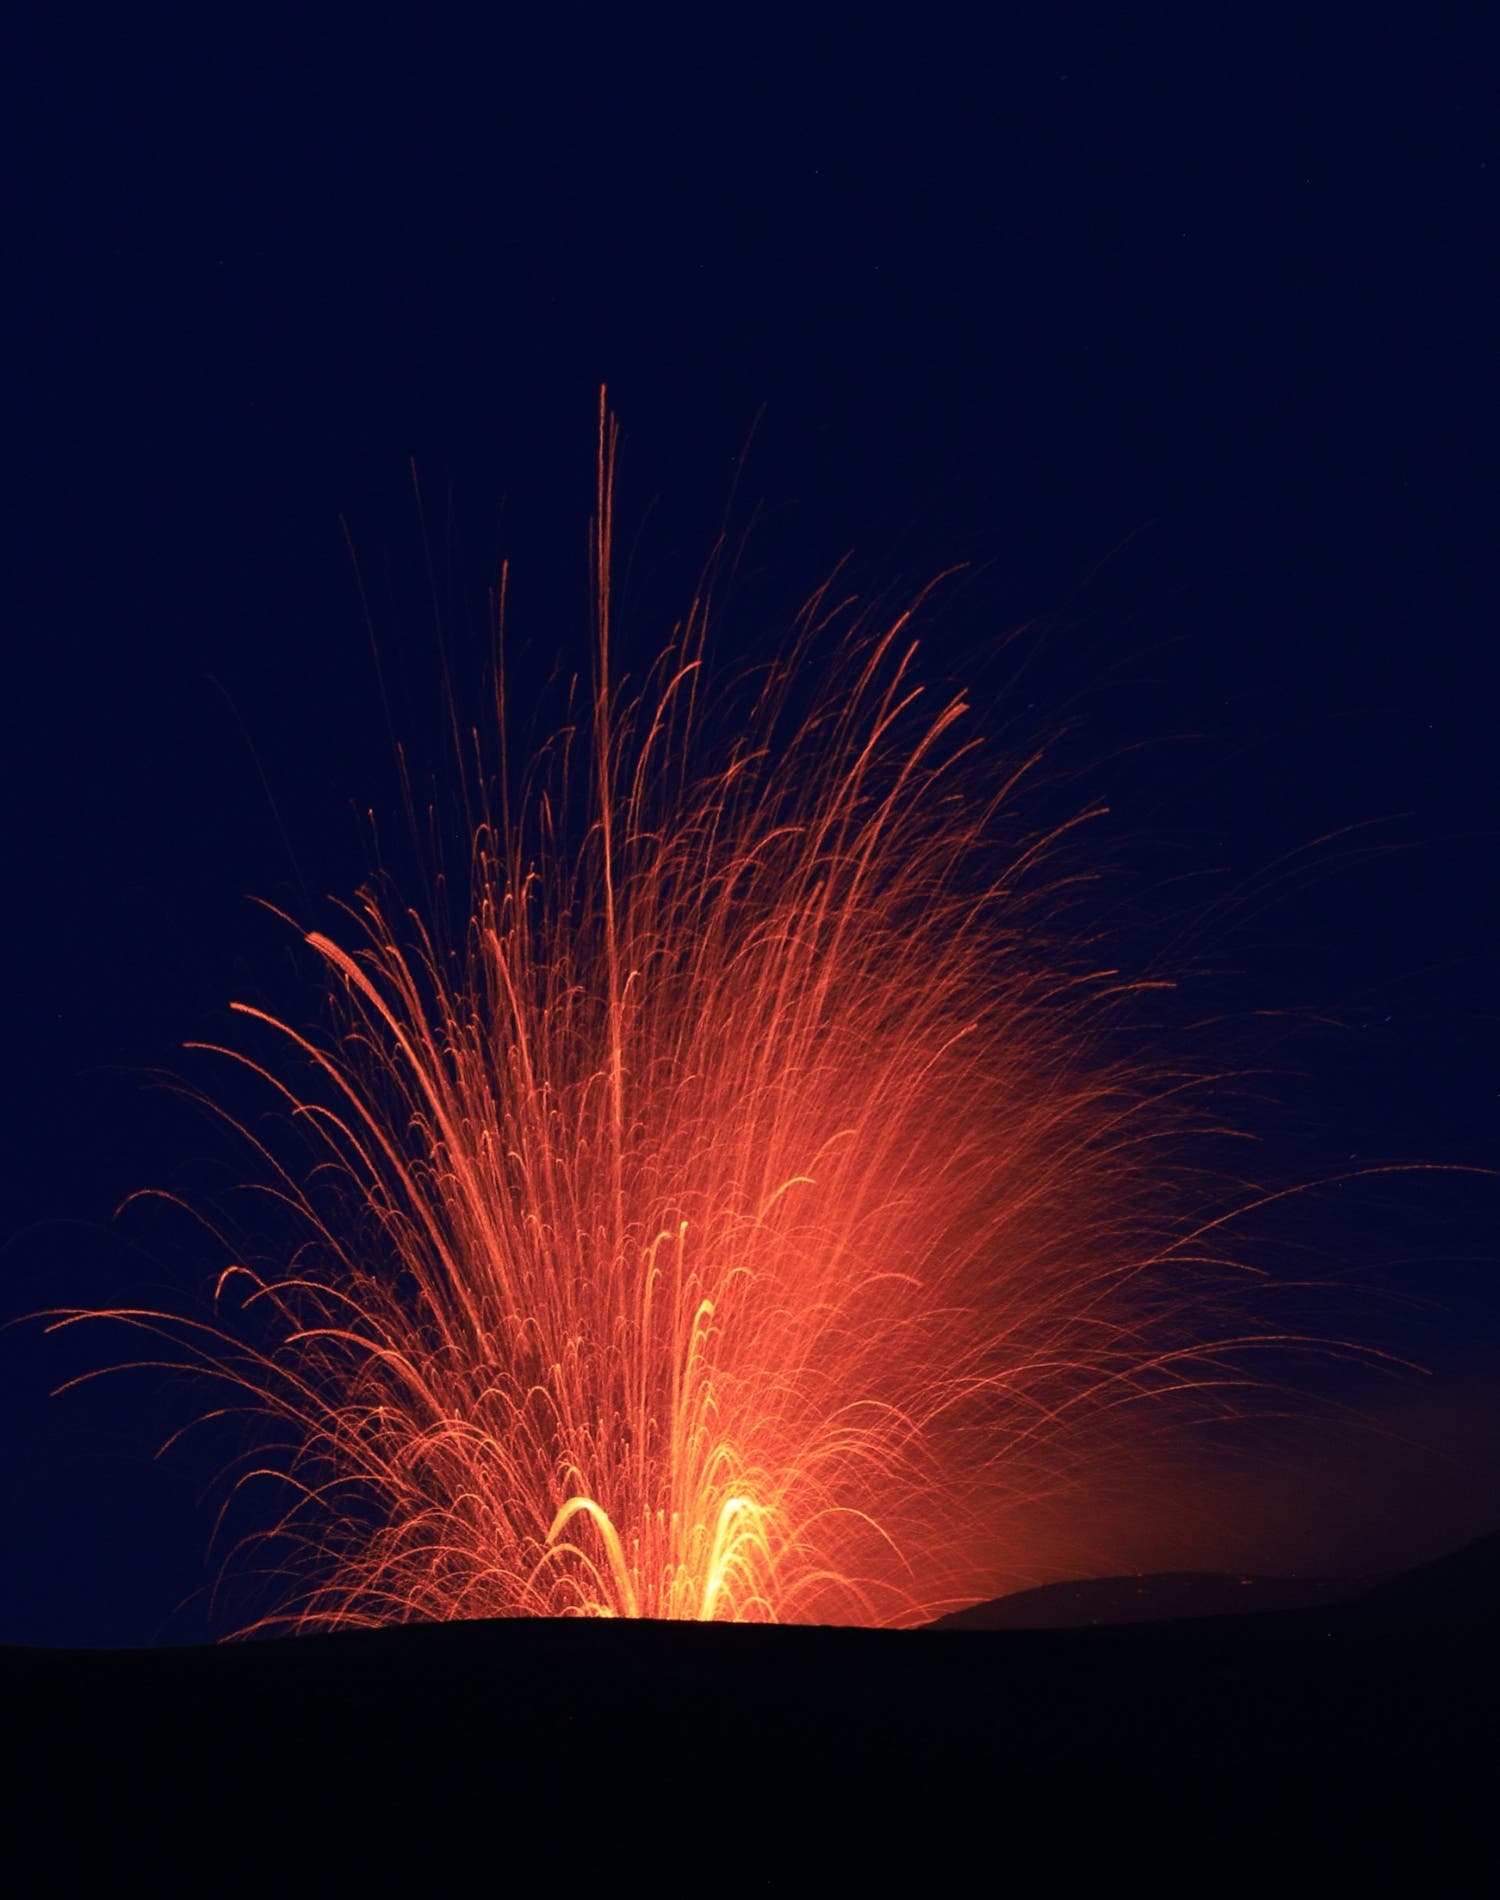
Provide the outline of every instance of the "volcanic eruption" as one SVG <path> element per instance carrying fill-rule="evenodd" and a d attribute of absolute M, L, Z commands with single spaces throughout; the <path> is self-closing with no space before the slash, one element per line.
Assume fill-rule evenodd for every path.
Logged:
<path fill-rule="evenodd" d="M 1215 1124 L 1206 1074 L 1167 1060 L 1133 1024 L 1161 976 L 1122 971 L 1088 918 L 1092 803 L 1037 825 L 1031 794 L 1046 748 L 997 757 L 978 740 L 964 695 L 925 684 L 915 630 L 926 596 L 893 613 L 820 589 L 773 664 L 716 680 L 705 587 L 639 684 L 615 676 L 610 619 L 615 426 L 600 400 L 592 674 L 582 713 L 516 770 L 500 652 L 490 728 L 471 731 L 466 902 L 407 905 L 380 879 L 345 907 L 343 931 L 306 933 L 329 994 L 328 1026 L 306 1030 L 241 1004 L 247 1046 L 220 1051 L 251 1069 L 316 1151 L 311 1165 L 247 1124 L 270 1190 L 294 1210 L 305 1239 L 277 1272 L 230 1254 L 206 1319 L 120 1305 L 109 1316 L 167 1341 L 165 1358 L 220 1383 L 220 1411 L 254 1414 L 260 1428 L 224 1474 L 225 1501 L 262 1492 L 253 1538 L 285 1579 L 277 1626 L 311 1630 L 518 1613 L 907 1625 L 990 1592 L 998 1553 L 1024 1550 L 1032 1511 L 1087 1477 L 1128 1467 L 1143 1433 L 1241 1408 L 1259 1350 L 1286 1337 L 1247 1304 L 1224 1201 L 1203 1185 L 1192 1143 Z"/>

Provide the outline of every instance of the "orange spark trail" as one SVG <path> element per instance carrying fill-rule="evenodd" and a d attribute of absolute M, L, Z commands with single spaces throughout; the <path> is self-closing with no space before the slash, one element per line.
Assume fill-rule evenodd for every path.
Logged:
<path fill-rule="evenodd" d="M 310 1241 L 279 1278 L 230 1267 L 212 1324 L 123 1309 L 115 1317 L 160 1333 L 268 1422 L 267 1450 L 232 1474 L 231 1492 L 274 1474 L 285 1504 L 265 1539 L 289 1580 L 285 1623 L 304 1628 L 519 1613 L 903 1623 L 986 1592 L 997 1549 L 1024 1535 L 1029 1507 L 1129 1454 L 1140 1425 L 1238 1407 L 1262 1335 L 1235 1319 L 1243 1278 L 1183 1156 L 1204 1118 L 1192 1076 L 1117 1051 L 1136 985 L 1078 927 L 1080 813 L 1037 834 L 1020 812 L 1040 755 L 983 763 L 960 694 L 933 697 L 919 678 L 912 609 L 888 619 L 820 594 L 809 603 L 785 657 L 713 714 L 700 599 L 633 698 L 611 674 L 609 591 L 615 425 L 600 403 L 589 812 L 576 826 L 565 737 L 517 793 L 482 800 L 470 848 L 468 924 L 460 939 L 372 887 L 347 908 L 347 941 L 312 932 L 339 1028 L 324 1038 L 239 1005 L 247 1022 L 287 1044 L 306 1081 L 236 1051 L 320 1144 L 323 1165 L 304 1177 L 262 1145 L 276 1190 L 305 1221 Z"/>

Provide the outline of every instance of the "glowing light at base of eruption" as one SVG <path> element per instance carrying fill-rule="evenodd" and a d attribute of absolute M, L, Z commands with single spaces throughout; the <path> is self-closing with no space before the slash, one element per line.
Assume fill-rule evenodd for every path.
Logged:
<path fill-rule="evenodd" d="M 256 1533 L 287 1577 L 285 1625 L 307 1628 L 521 1613 L 904 1623 L 991 1591 L 994 1559 L 1037 1501 L 1130 1458 L 1137 1434 L 1239 1408 L 1273 1330 L 1245 1325 L 1244 1282 L 1190 1144 L 1212 1120 L 1197 1077 L 1119 1049 L 1145 980 L 1121 975 L 1086 929 L 1085 808 L 1038 833 L 1022 812 L 1043 755 L 985 758 L 960 695 L 934 696 L 920 682 L 912 609 L 884 618 L 823 591 L 810 602 L 781 661 L 718 695 L 705 666 L 708 600 L 699 598 L 638 690 L 614 677 L 609 616 L 614 426 L 600 409 L 593 686 L 584 730 L 476 796 L 464 932 L 370 887 L 348 909 L 348 937 L 306 936 L 325 973 L 338 1028 L 320 1036 L 240 1005 L 242 1016 L 289 1048 L 309 1081 L 285 1080 L 277 1058 L 239 1053 L 322 1152 L 306 1174 L 252 1135 L 308 1240 L 280 1275 L 229 1265 L 208 1322 L 122 1307 L 112 1317 L 158 1333 L 263 1423 L 257 1451 L 227 1473 L 228 1502 L 274 1475 L 284 1504 Z M 507 714 L 501 668 L 494 715 L 502 745 Z"/>

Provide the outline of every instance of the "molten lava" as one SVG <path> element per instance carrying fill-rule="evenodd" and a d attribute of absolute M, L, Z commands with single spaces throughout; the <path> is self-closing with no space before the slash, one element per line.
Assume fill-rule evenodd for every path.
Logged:
<path fill-rule="evenodd" d="M 824 591 L 809 603 L 785 657 L 725 698 L 707 680 L 702 598 L 633 697 L 611 673 L 609 571 L 615 434 L 600 408 L 595 651 L 586 745 L 565 735 L 516 783 L 477 793 L 464 932 L 370 887 L 350 908 L 346 941 L 313 932 L 337 1023 L 327 1036 L 241 1010 L 294 1051 L 295 1086 L 275 1060 L 244 1057 L 321 1146 L 323 1164 L 304 1174 L 261 1147 L 309 1239 L 280 1276 L 227 1267 L 212 1324 L 127 1309 L 113 1316 L 164 1333 L 267 1423 L 258 1455 L 230 1473 L 231 1492 L 274 1472 L 285 1502 L 263 1536 L 289 1581 L 285 1623 L 305 1629 L 517 1613 L 904 1623 L 992 1591 L 995 1560 L 1038 1502 L 1129 1454 L 1137 1430 L 1237 1401 L 1254 1337 L 1232 1320 L 1238 1279 L 1179 1157 L 1202 1116 L 1191 1077 L 1118 1052 L 1138 992 L 1079 927 L 1083 809 L 1038 832 L 1020 814 L 1040 753 L 985 764 L 960 695 L 932 697 L 919 680 L 911 610 L 882 619 Z"/>

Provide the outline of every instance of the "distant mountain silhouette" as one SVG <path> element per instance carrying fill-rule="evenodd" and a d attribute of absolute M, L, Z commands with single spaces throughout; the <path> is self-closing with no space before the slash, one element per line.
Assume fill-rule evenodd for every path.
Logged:
<path fill-rule="evenodd" d="M 925 1626 L 933 1630 L 1026 1631 L 1102 1628 L 1346 1607 L 1351 1619 L 1489 1619 L 1500 1606 L 1500 1532 L 1409 1571 L 1368 1577 L 1326 1579 L 1187 1572 L 1133 1574 L 1039 1586 L 950 1613 Z"/>
<path fill-rule="evenodd" d="M 932 1629 L 1033 1631 L 1126 1625 L 1315 1608 L 1349 1601 L 1368 1593 L 1377 1579 L 1316 1579 L 1191 1572 L 1117 1576 L 1039 1586 L 950 1613 L 925 1626 Z"/>
<path fill-rule="evenodd" d="M 1500 1610 L 1500 1531 L 1476 1540 L 1455 1552 L 1379 1581 L 1352 1606 L 1362 1616 L 1401 1619 L 1414 1624 L 1433 1619 L 1491 1624 Z"/>

